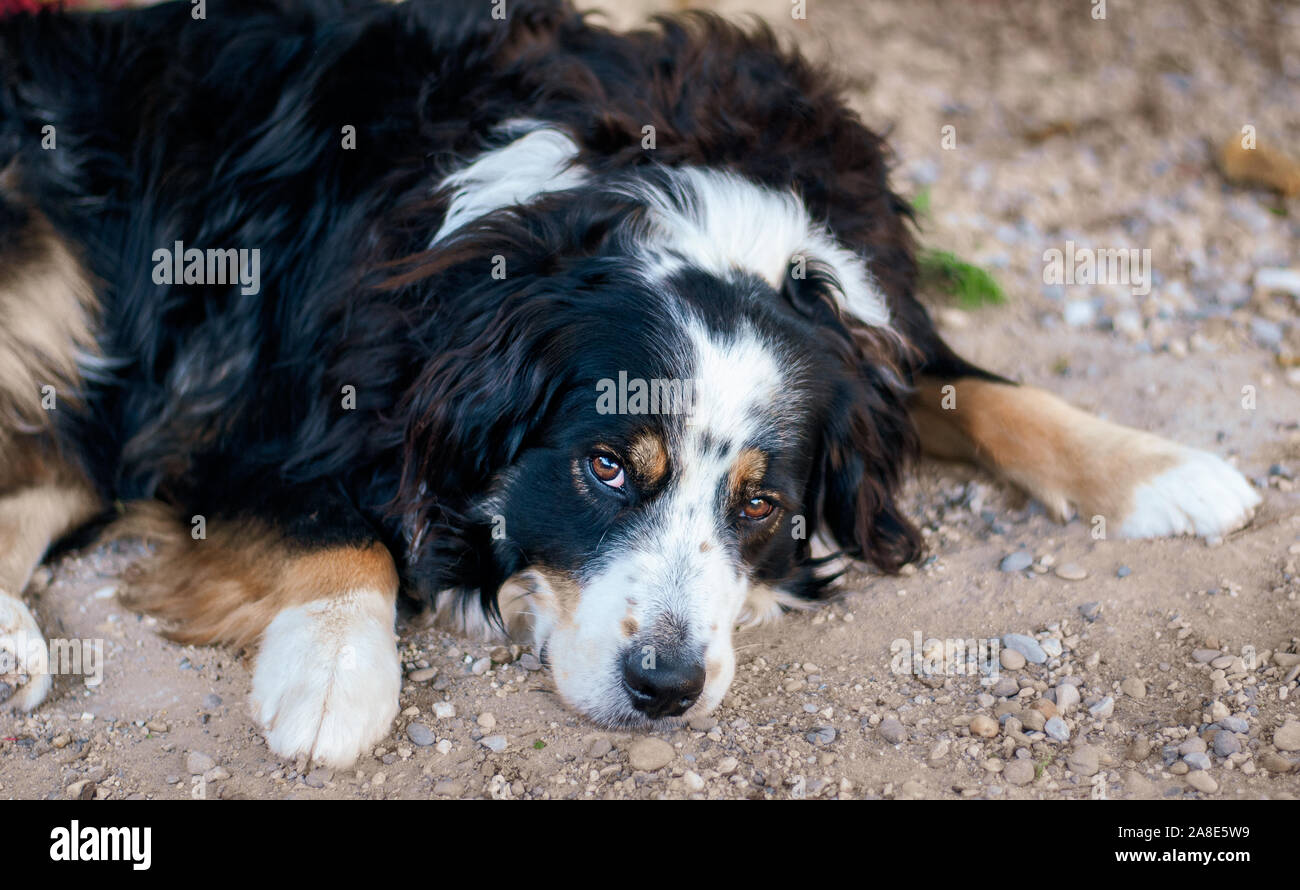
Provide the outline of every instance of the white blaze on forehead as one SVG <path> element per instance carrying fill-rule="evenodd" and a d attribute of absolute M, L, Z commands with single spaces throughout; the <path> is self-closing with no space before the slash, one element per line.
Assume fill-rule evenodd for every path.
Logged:
<path fill-rule="evenodd" d="M 691 379 L 693 394 L 691 409 L 668 445 L 675 474 L 637 545 L 647 564 L 642 567 L 646 579 L 659 579 L 658 589 L 648 591 L 647 608 L 660 614 L 646 617 L 672 616 L 688 628 L 694 644 L 705 646 L 713 657 L 716 642 L 729 642 L 731 628 L 745 600 L 748 582 L 736 555 L 726 544 L 725 531 L 730 522 L 726 500 L 727 480 L 743 450 L 767 430 L 780 401 L 788 397 L 785 378 L 772 346 L 751 329 L 743 328 L 735 332 L 711 333 L 698 323 L 687 327 L 693 357 Z"/>
<path fill-rule="evenodd" d="M 737 450 L 764 428 L 774 408 L 783 397 L 786 381 L 774 348 L 747 326 L 734 333 L 711 333 L 699 322 L 690 324 L 687 330 L 692 356 L 691 386 L 692 392 L 691 410 L 687 415 L 686 447 L 698 444 L 706 433 L 715 439 L 725 439 Z M 682 463 L 701 455 L 682 456 Z"/>
<path fill-rule="evenodd" d="M 819 263 L 830 270 L 836 280 L 842 309 L 867 324 L 887 326 L 890 318 L 886 300 L 873 281 L 863 259 L 840 245 L 826 227 L 815 223 L 801 200 L 793 193 L 773 190 L 728 172 L 688 167 L 671 170 L 669 190 L 638 182 L 619 188 L 649 207 L 649 246 L 661 251 L 655 271 L 662 276 L 686 265 L 726 277 L 738 271 L 755 274 L 779 290 L 784 283 L 792 260 L 802 256 L 808 264 Z"/>
<path fill-rule="evenodd" d="M 463 169 L 449 176 L 439 184 L 438 189 L 451 191 L 451 199 L 442 225 L 431 242 L 435 244 L 477 219 L 500 209 L 530 203 L 546 193 L 574 188 L 587 181 L 587 170 L 574 164 L 579 151 L 575 142 L 565 133 L 535 121 L 517 121 L 504 124 L 501 130 L 509 134 L 523 132 L 522 136 L 502 147 L 485 152 Z"/>

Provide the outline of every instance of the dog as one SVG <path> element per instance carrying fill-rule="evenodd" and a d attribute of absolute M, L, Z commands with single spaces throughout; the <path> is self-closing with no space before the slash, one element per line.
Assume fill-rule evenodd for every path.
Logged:
<path fill-rule="evenodd" d="M 902 476 L 917 453 L 975 463 L 1038 499 L 1055 518 L 1105 522 L 1112 536 L 1224 535 L 1249 522 L 1259 495 L 1221 458 L 1103 420 L 962 360 L 942 340 L 915 295 L 917 271 L 909 205 L 889 188 L 885 145 L 847 108 L 835 79 L 759 26 L 741 28 L 704 13 L 662 19 L 647 29 L 614 34 L 558 0 L 381 3 L 370 0 L 210 0 L 96 14 L 43 13 L 0 20 L 0 642 L 13 656 L 3 689 L 12 708 L 36 708 L 52 686 L 23 590 L 52 543 L 91 523 L 146 538 L 151 550 L 126 593 L 179 641 L 256 647 L 250 706 L 275 754 L 345 766 L 389 732 L 403 681 L 393 632 L 400 591 L 469 634 L 507 634 L 536 648 L 565 703 L 604 726 L 663 727 L 717 707 L 734 676 L 733 629 L 830 596 L 848 565 L 892 573 L 921 556 L 921 536 L 896 501 Z"/>

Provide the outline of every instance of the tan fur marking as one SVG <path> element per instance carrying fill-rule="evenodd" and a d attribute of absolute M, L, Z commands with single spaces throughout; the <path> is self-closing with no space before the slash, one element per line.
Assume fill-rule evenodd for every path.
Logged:
<path fill-rule="evenodd" d="M 942 459 L 972 461 L 1004 477 L 1038 499 L 1056 519 L 1069 519 L 1077 507 L 1085 516 L 1100 515 L 1116 519 L 1128 514 L 1134 489 L 1178 463 L 1169 443 L 1156 436 L 1106 421 L 1077 408 L 1042 390 L 972 379 L 945 381 L 922 379 L 912 403 L 912 413 L 926 453 Z M 955 409 L 944 410 L 942 386 L 954 385 Z"/>
<path fill-rule="evenodd" d="M 0 252 L 0 464 L 4 464 L 3 448 L 15 432 L 33 432 L 50 428 L 52 413 L 42 406 L 42 387 L 52 386 L 58 402 L 75 403 L 81 384 L 81 364 L 96 354 L 95 335 L 99 310 L 91 280 L 68 247 L 44 218 L 32 210 L 28 223 Z"/>
<path fill-rule="evenodd" d="M 746 448 L 740 454 L 730 470 L 728 481 L 728 489 L 733 501 L 739 501 L 750 490 L 761 483 L 767 466 L 767 455 L 758 449 Z"/>
<path fill-rule="evenodd" d="M 562 615 L 570 615 L 577 609 L 581 596 L 581 587 L 577 580 L 567 573 L 547 567 L 534 566 L 528 570 L 542 580 L 553 594 Z"/>
<path fill-rule="evenodd" d="M 633 442 L 629 450 L 629 456 L 636 471 L 646 482 L 653 485 L 661 481 L 668 471 L 668 453 L 663 441 L 658 435 L 646 432 L 640 435 Z"/>
<path fill-rule="evenodd" d="M 88 487 L 74 483 L 53 481 L 8 493 L 0 497 L 0 592 L 18 596 L 26 586 L 32 574 L 51 544 L 64 534 L 91 518 L 98 510 L 98 501 Z"/>
<path fill-rule="evenodd" d="M 246 646 L 255 641 L 281 610 L 361 589 L 375 590 L 395 598 L 399 579 L 390 553 L 378 542 L 365 546 L 306 550 L 282 540 L 274 532 L 255 523 L 209 523 L 206 539 L 196 541 L 164 505 L 150 503 L 133 505 L 126 519 L 114 526 L 113 535 L 138 535 L 157 547 L 155 557 L 135 567 L 128 575 L 129 588 L 123 600 L 131 607 L 151 613 L 167 624 L 166 635 L 184 643 L 202 644 L 220 642 Z"/>

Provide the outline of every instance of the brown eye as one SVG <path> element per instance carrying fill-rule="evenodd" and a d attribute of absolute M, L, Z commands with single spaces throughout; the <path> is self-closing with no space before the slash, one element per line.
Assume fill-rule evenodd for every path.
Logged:
<path fill-rule="evenodd" d="M 742 514 L 745 518 L 756 521 L 767 518 L 773 511 L 774 507 L 771 501 L 761 497 L 757 497 L 749 500 L 742 509 Z"/>
<path fill-rule="evenodd" d="M 624 486 L 626 479 L 623 467 L 617 460 L 607 455 L 600 454 L 589 458 L 589 464 L 591 471 L 598 481 L 611 488 L 619 489 Z"/>

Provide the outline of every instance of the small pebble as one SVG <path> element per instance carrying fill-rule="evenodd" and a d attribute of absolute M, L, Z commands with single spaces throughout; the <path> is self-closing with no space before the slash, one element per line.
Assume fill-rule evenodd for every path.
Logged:
<path fill-rule="evenodd" d="M 1021 550 L 1012 553 L 1004 557 L 999 564 L 1000 571 L 1005 572 L 1018 572 L 1029 568 L 1033 562 L 1033 556 L 1029 551 Z"/>
<path fill-rule="evenodd" d="M 1225 729 L 1235 733 L 1245 733 L 1249 731 L 1249 726 L 1248 721 L 1240 717 L 1234 716 L 1228 716 L 1219 720 L 1220 725 Z"/>
<path fill-rule="evenodd" d="M 1296 764 L 1287 758 L 1282 756 L 1275 752 L 1267 752 L 1260 757 L 1260 765 L 1271 772 L 1278 774 L 1285 774 L 1295 769 Z"/>
<path fill-rule="evenodd" d="M 1068 759 L 1069 768 L 1077 774 L 1090 777 L 1096 774 L 1100 768 L 1100 752 L 1096 747 L 1089 745 L 1083 745 L 1070 752 Z"/>
<path fill-rule="evenodd" d="M 1022 634 L 1009 633 L 1003 635 L 1002 640 L 1003 646 L 1020 654 L 1028 661 L 1037 664 L 1041 664 L 1047 662 L 1047 655 L 1037 641 L 1032 637 Z"/>
<path fill-rule="evenodd" d="M 1214 735 L 1214 748 L 1217 755 L 1225 758 L 1237 753 L 1240 751 L 1240 744 L 1232 732 L 1226 729 L 1221 729 Z"/>
<path fill-rule="evenodd" d="M 1043 698 L 1033 702 L 1030 707 L 1032 711 L 1040 712 L 1045 719 L 1049 720 L 1058 716 L 1060 712 L 1056 705 L 1048 699 Z"/>
<path fill-rule="evenodd" d="M 1069 714 L 1080 702 L 1080 695 L 1077 689 L 1073 684 L 1061 683 L 1055 687 L 1056 697 L 1056 709 L 1061 714 Z"/>
<path fill-rule="evenodd" d="M 663 768 L 675 758 L 676 752 L 670 743 L 658 738 L 649 737 L 638 739 L 628 748 L 629 764 L 633 770 L 651 772 Z"/>
<path fill-rule="evenodd" d="M 1107 696 L 1089 708 L 1089 713 L 1096 719 L 1106 719 L 1113 715 L 1114 707 L 1114 700 L 1112 696 Z"/>
<path fill-rule="evenodd" d="M 215 759 L 204 753 L 196 751 L 191 751 L 186 758 L 186 767 L 190 775 L 201 775 L 212 769 L 217 765 Z"/>
<path fill-rule="evenodd" d="M 1122 681 L 1121 686 L 1121 691 L 1126 695 L 1135 699 L 1145 699 L 1147 692 L 1145 684 L 1140 678 L 1130 677 Z"/>
<path fill-rule="evenodd" d="M 1055 570 L 1056 576 L 1064 580 L 1073 581 L 1085 580 L 1088 576 L 1087 571 L 1077 564 L 1072 562 L 1058 566 Z"/>
<path fill-rule="evenodd" d="M 1144 737 L 1139 737 L 1134 739 L 1127 749 L 1125 755 L 1126 759 L 1140 763 L 1144 761 L 1149 757 L 1151 749 L 1150 741 Z"/>
<path fill-rule="evenodd" d="M 1025 729 L 1034 732 L 1044 731 L 1047 718 L 1040 710 L 1029 709 L 1023 712 L 1020 717 Z"/>
<path fill-rule="evenodd" d="M 411 723 L 407 728 L 406 733 L 411 742 L 421 747 L 427 747 L 433 745 L 436 741 L 436 737 L 430 728 L 421 723 Z"/>
<path fill-rule="evenodd" d="M 1008 677 L 1001 677 L 993 687 L 993 695 L 999 697 L 1010 697 L 1016 695 L 1019 690 L 1019 685 L 1015 679 Z"/>
<path fill-rule="evenodd" d="M 880 736 L 889 744 L 898 744 L 905 740 L 907 736 L 906 728 L 895 718 L 887 718 L 881 722 L 877 729 Z"/>
<path fill-rule="evenodd" d="M 1018 786 L 1025 785 L 1034 780 L 1035 768 L 1031 760 L 1016 758 L 1006 763 L 1003 769 L 1002 776 L 1008 783 Z"/>
<path fill-rule="evenodd" d="M 1273 741 L 1275 746 L 1282 751 L 1300 751 L 1300 722 L 1291 721 L 1274 731 Z"/>
<path fill-rule="evenodd" d="M 1015 671 L 1023 669 L 1026 664 L 1026 657 L 1013 649 L 1003 648 L 1000 653 L 1000 662 L 1003 668 L 1008 670 Z"/>
<path fill-rule="evenodd" d="M 833 727 L 827 726 L 814 728 L 814 730 L 806 734 L 806 738 L 811 744 L 820 745 L 829 745 L 836 739 L 836 731 Z"/>

